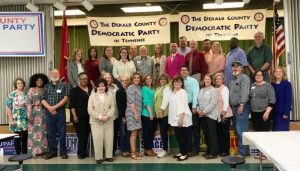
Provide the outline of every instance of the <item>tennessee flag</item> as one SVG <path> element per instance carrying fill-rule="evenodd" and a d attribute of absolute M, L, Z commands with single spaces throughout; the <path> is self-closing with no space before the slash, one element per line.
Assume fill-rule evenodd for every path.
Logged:
<path fill-rule="evenodd" d="M 60 76 L 61 80 L 67 83 L 68 82 L 67 71 L 67 66 L 69 59 L 69 45 L 68 30 L 67 19 L 66 21 L 65 10 L 63 13 L 63 17 L 61 33 L 61 41 L 60 58 Z"/>

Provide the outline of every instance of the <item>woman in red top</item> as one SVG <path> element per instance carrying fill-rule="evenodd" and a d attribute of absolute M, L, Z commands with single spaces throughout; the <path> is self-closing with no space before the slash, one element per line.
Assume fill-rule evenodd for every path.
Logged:
<path fill-rule="evenodd" d="M 94 47 L 90 47 L 88 51 L 88 58 L 89 58 L 85 63 L 86 74 L 87 74 L 89 81 L 89 86 L 92 86 L 90 87 L 95 88 L 95 84 L 96 80 L 100 77 L 99 66 L 100 63 L 98 59 L 98 53 L 96 48 Z"/>

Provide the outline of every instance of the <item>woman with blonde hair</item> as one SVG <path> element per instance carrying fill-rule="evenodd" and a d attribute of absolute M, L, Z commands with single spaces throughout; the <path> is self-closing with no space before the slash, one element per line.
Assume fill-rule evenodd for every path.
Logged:
<path fill-rule="evenodd" d="M 281 67 L 277 67 L 274 71 L 271 77 L 272 83 L 271 83 L 273 87 L 275 92 L 276 100 L 273 110 L 273 125 L 272 130 L 275 131 L 288 131 L 289 129 L 289 125 L 290 119 L 289 119 L 292 103 L 292 88 L 291 84 L 287 79 L 285 72 Z"/>
<path fill-rule="evenodd" d="M 224 77 L 223 73 L 216 73 L 213 78 L 215 89 L 217 93 L 217 103 L 219 116 L 217 126 L 218 135 L 219 147 L 219 153 L 221 157 L 223 157 L 229 155 L 230 141 L 230 136 L 229 132 L 232 114 L 232 112 L 231 108 L 229 104 L 229 92 L 228 88 L 224 85 Z"/>
<path fill-rule="evenodd" d="M 82 62 L 83 54 L 82 50 L 80 49 L 75 49 L 74 53 L 73 54 L 73 60 L 69 62 L 67 66 L 68 78 L 69 84 L 71 88 L 77 87 L 79 84 L 79 79 L 78 77 L 79 73 L 85 72 L 84 65 Z"/>
<path fill-rule="evenodd" d="M 158 79 L 161 75 L 165 73 L 166 57 L 167 56 L 163 55 L 163 48 L 161 44 L 156 44 L 155 47 L 155 52 L 153 57 L 151 58 L 154 60 L 154 64 L 155 70 L 154 68 L 156 78 L 155 76 L 154 81 L 156 84 L 158 80 Z"/>
<path fill-rule="evenodd" d="M 214 42 L 212 45 L 212 52 L 213 52 L 211 61 L 208 64 L 208 73 L 212 75 L 219 72 L 223 72 L 225 66 L 225 62 L 226 58 L 225 59 L 225 54 L 223 54 L 223 52 L 221 44 L 218 42 Z"/>

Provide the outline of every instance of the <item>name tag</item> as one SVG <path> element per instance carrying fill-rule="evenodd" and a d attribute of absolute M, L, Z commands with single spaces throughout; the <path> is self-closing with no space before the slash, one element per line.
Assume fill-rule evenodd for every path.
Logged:
<path fill-rule="evenodd" d="M 141 62 L 142 61 L 137 61 L 137 64 L 140 64 Z"/>
<path fill-rule="evenodd" d="M 60 93 L 63 91 L 59 89 L 55 92 Z"/>
<path fill-rule="evenodd" d="M 253 87 L 251 87 L 252 90 L 256 88 L 255 87 L 254 85 Z"/>

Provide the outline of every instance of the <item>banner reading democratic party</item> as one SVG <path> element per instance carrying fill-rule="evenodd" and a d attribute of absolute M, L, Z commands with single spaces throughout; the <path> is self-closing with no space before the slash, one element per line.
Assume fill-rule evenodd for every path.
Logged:
<path fill-rule="evenodd" d="M 230 40 L 231 37 L 236 37 L 241 40 L 246 40 L 253 39 L 254 34 L 258 31 L 265 33 L 266 10 L 262 9 L 252 10 L 228 11 L 221 11 L 199 12 L 188 12 L 180 13 L 179 30 L 179 36 L 186 36 L 188 40 L 196 40 L 201 41 L 205 39 L 216 40 Z"/>
<path fill-rule="evenodd" d="M 88 17 L 87 20 L 90 42 L 92 46 L 128 46 L 133 44 L 140 45 L 144 45 L 161 43 L 162 44 L 166 43 L 170 43 L 170 24 L 169 15 L 159 15 L 157 16 L 145 16 L 123 17 Z"/>
<path fill-rule="evenodd" d="M 44 14 L 40 12 L 33 13 L 29 12 L 0 12 L 0 56 L 45 56 L 44 37 Z"/>

